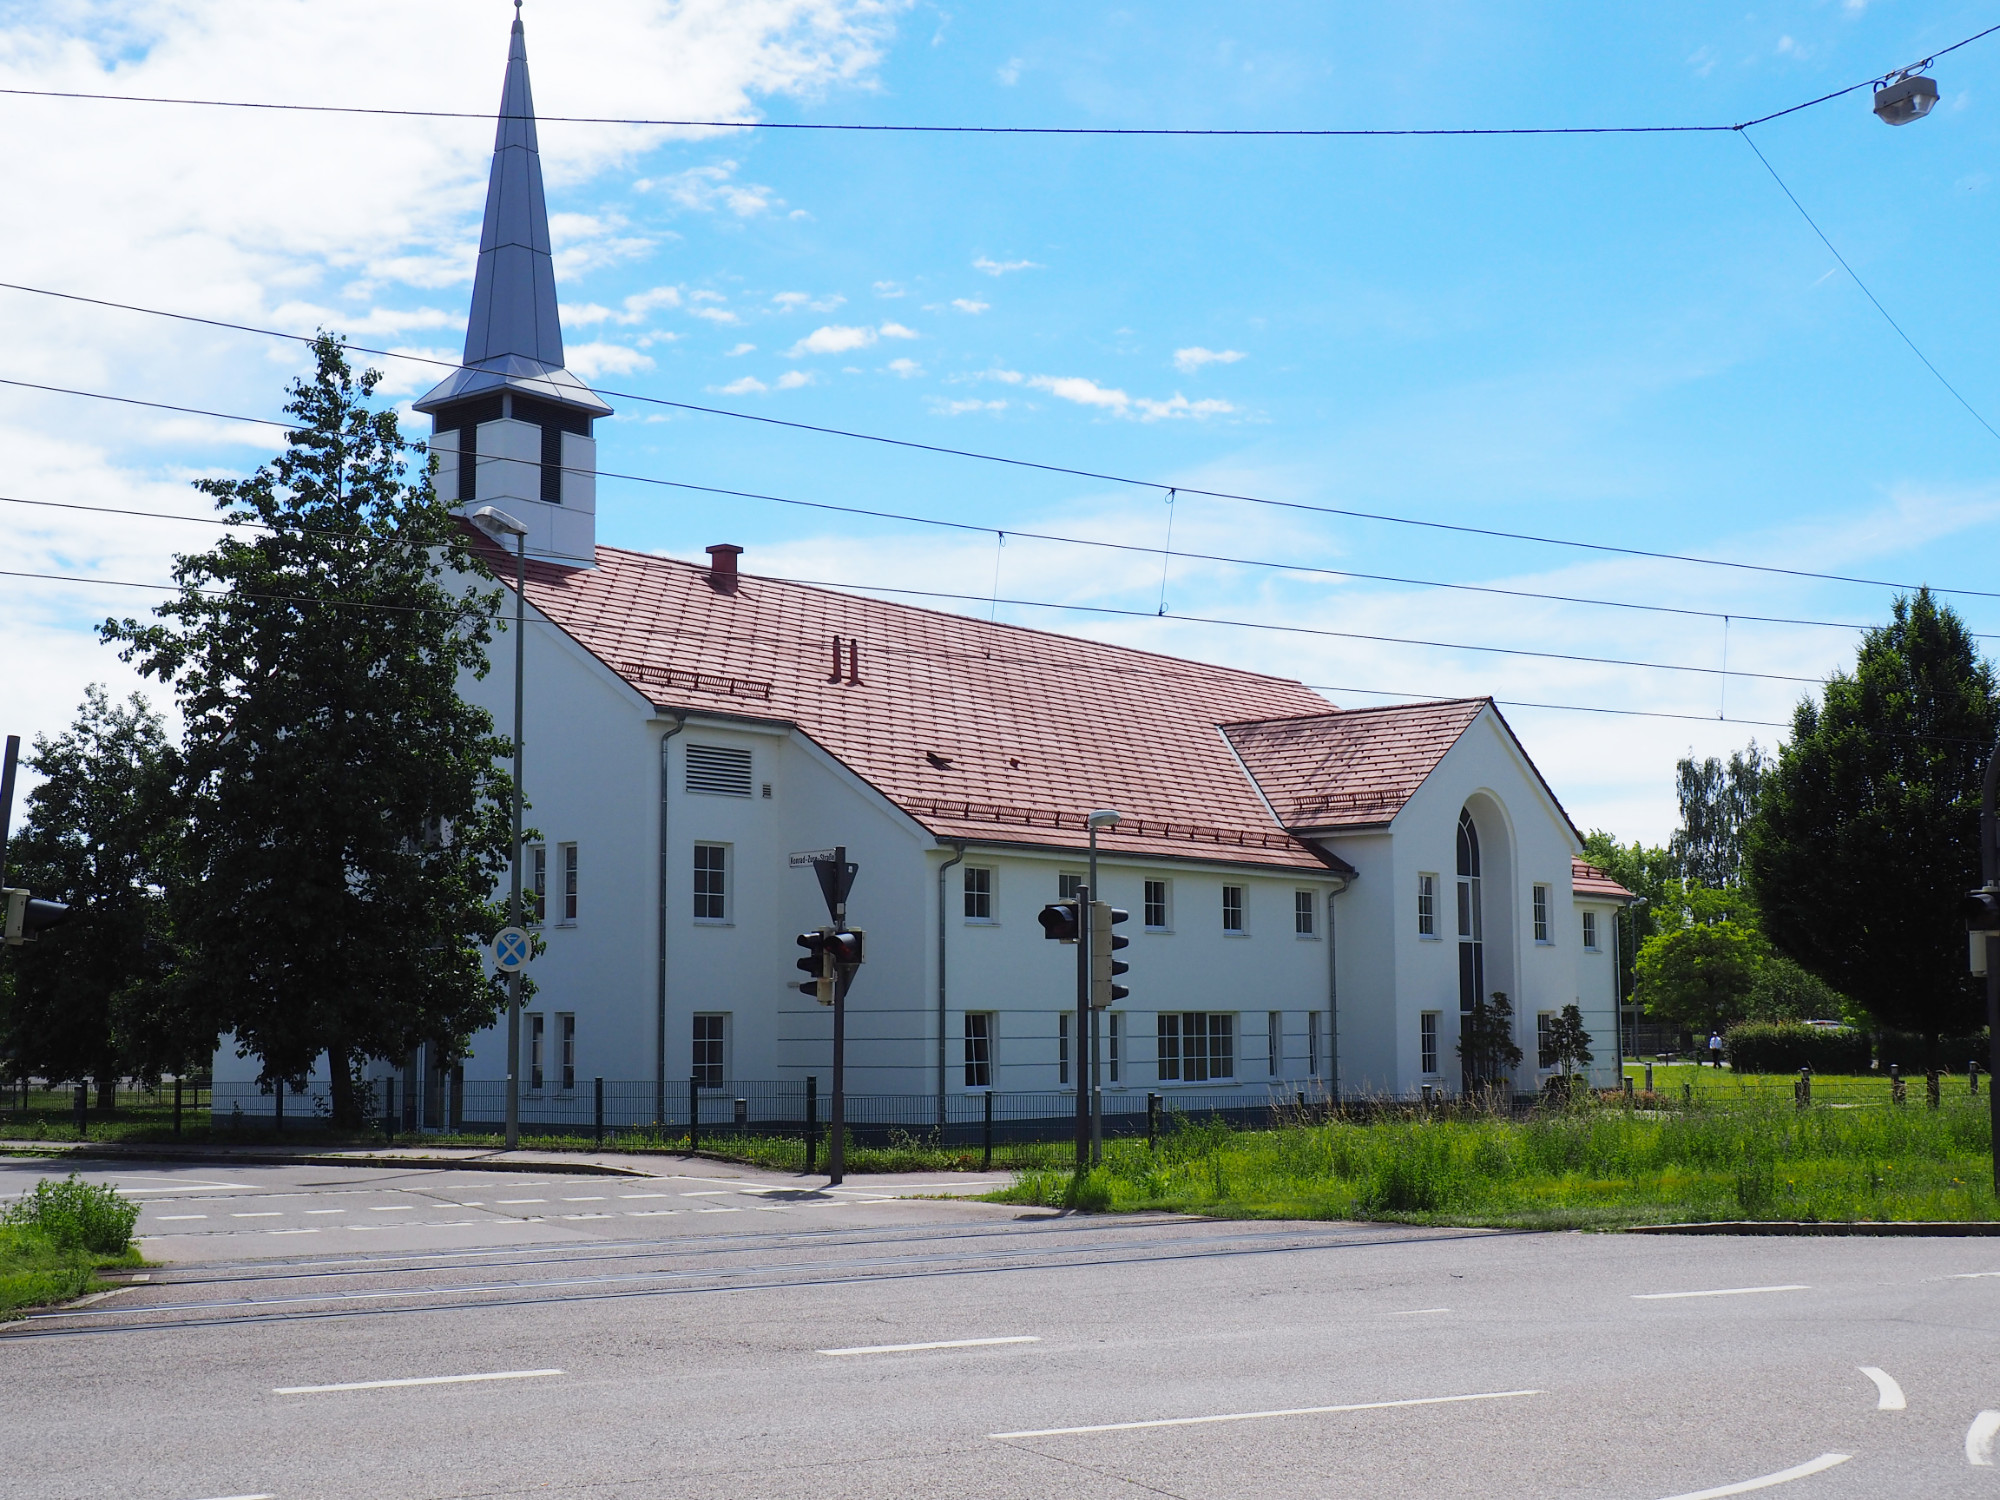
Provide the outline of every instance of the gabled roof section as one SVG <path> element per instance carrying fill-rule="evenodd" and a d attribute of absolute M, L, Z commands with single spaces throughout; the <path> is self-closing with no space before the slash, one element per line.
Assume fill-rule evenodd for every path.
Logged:
<path fill-rule="evenodd" d="M 1295 830 L 1327 831 L 1380 826 L 1391 821 L 1491 700 L 1479 698 L 1314 714 L 1259 721 L 1226 723 L 1220 726 L 1283 826 Z"/>
<path fill-rule="evenodd" d="M 1104 850 L 1326 871 L 1339 863 L 1278 827 L 1216 727 L 1224 721 L 1324 713 L 1330 705 L 1298 682 L 743 573 L 726 578 L 685 562 L 600 546 L 593 571 L 529 563 L 527 593 L 535 606 L 658 707 L 792 723 L 938 838 L 1081 849 L 1088 843 L 1083 817 L 1094 808 L 1116 807 L 1125 821 L 1099 838 Z M 504 584 L 514 565 L 481 537 L 476 542 Z"/>
<path fill-rule="evenodd" d="M 1628 903 L 1637 899 L 1635 895 L 1604 872 L 1580 858 L 1572 857 L 1572 884 L 1574 897 L 1581 899 L 1599 899 Z"/>

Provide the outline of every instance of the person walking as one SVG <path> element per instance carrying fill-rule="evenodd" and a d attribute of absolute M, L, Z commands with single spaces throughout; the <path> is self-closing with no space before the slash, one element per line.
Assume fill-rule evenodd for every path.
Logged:
<path fill-rule="evenodd" d="M 1708 1043 L 1712 1066 L 1719 1070 L 1722 1065 L 1723 1053 L 1723 1040 L 1718 1031 L 1712 1031 Z"/>

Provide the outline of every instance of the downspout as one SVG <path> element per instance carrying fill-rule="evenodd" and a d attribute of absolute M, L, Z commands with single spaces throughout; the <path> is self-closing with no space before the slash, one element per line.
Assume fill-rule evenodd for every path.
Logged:
<path fill-rule="evenodd" d="M 941 863 L 938 870 L 937 941 L 937 1122 L 941 1133 L 946 1123 L 948 1062 L 947 1019 L 947 911 L 946 872 L 964 859 L 967 844 L 963 839 L 950 841 L 956 852 L 951 858 Z"/>
<path fill-rule="evenodd" d="M 1341 1099 L 1338 1030 L 1338 993 L 1336 897 L 1347 888 L 1347 881 L 1342 878 L 1327 894 L 1328 1004 L 1328 1090 L 1331 1102 L 1337 1107 Z"/>
<path fill-rule="evenodd" d="M 657 1128 L 664 1132 L 666 1111 L 667 993 L 667 935 L 669 894 L 668 801 L 670 789 L 669 764 L 669 741 L 686 727 L 687 711 L 675 713 L 673 727 L 662 733 L 660 741 L 660 795 L 658 837 L 658 902 L 656 956 L 655 1123 Z"/>

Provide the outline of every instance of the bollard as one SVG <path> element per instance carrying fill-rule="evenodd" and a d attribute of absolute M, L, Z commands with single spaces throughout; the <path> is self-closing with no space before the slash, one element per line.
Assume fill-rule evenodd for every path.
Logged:
<path fill-rule="evenodd" d="M 383 1125 L 386 1142 L 394 1143 L 396 1120 L 395 1113 L 395 1079 L 393 1075 L 388 1075 L 383 1079 L 384 1087 Z"/>
<path fill-rule="evenodd" d="M 1927 1106 L 1934 1111 L 1940 1107 L 1940 1071 L 1934 1067 L 1927 1070 L 1926 1079 Z"/>
<path fill-rule="evenodd" d="M 1427 1113 L 1431 1110 L 1433 1099 L 1433 1085 L 1425 1083 L 1420 1086 L 1420 1109 Z"/>
<path fill-rule="evenodd" d="M 805 1124 L 805 1172 L 809 1175 L 814 1172 L 817 1140 L 817 1076 L 808 1076 L 806 1080 Z"/>
<path fill-rule="evenodd" d="M 1904 1104 L 1906 1100 L 1906 1085 L 1901 1075 L 1900 1066 L 1892 1063 L 1889 1070 L 1890 1077 L 1892 1102 L 1898 1105 Z"/>
<path fill-rule="evenodd" d="M 597 1076 L 594 1080 L 594 1130 L 596 1145 L 602 1146 L 604 1138 L 604 1079 Z"/>
<path fill-rule="evenodd" d="M 79 1141 L 87 1139 L 88 1101 L 88 1085 L 78 1084 L 75 1095 L 74 1108 L 77 1136 Z"/>
<path fill-rule="evenodd" d="M 1684 1107 L 1692 1107 L 1692 1085 L 1688 1082 L 1683 1082 L 1683 1101 Z"/>
<path fill-rule="evenodd" d="M 1645 1091 L 1651 1096 L 1655 1089 L 1654 1064 L 1648 1061 L 1645 1065 Z"/>
<path fill-rule="evenodd" d="M 1147 1136 L 1149 1149 L 1155 1149 L 1157 1145 L 1161 1099 L 1158 1093 L 1148 1093 L 1147 1100 Z"/>
<path fill-rule="evenodd" d="M 740 1137 L 747 1133 L 747 1100 L 743 1098 L 734 1099 L 733 1121 L 736 1132 Z"/>
<path fill-rule="evenodd" d="M 992 1091 L 988 1089 L 983 1095 L 982 1157 L 982 1170 L 990 1170 L 992 1165 L 993 1131 L 993 1118 L 994 1108 Z"/>
<path fill-rule="evenodd" d="M 174 1092 L 173 1135 L 177 1138 L 181 1135 L 182 1127 L 182 1080 L 176 1075 Z M 1976 1076 L 1975 1078 L 1975 1093 L 1976 1091 Z"/>
<path fill-rule="evenodd" d="M 1802 1067 L 1795 1088 L 1795 1101 L 1797 1108 L 1802 1110 L 1809 1107 L 1811 1098 L 1811 1075 L 1809 1067 Z"/>
<path fill-rule="evenodd" d="M 1623 1080 L 1624 1086 L 1624 1101 L 1629 1105 L 1635 1102 L 1636 1096 L 1636 1081 L 1631 1075 L 1626 1075 Z"/>
<path fill-rule="evenodd" d="M 700 1084 L 698 1076 L 690 1075 L 689 1144 L 688 1149 L 690 1156 L 699 1151 L 699 1096 Z"/>

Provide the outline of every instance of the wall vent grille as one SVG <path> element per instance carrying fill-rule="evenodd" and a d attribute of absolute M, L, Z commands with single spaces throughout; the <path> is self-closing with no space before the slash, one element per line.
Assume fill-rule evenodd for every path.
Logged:
<path fill-rule="evenodd" d="M 752 756 L 748 750 L 690 743 L 686 749 L 685 788 L 688 793 L 745 797 L 753 795 Z"/>

